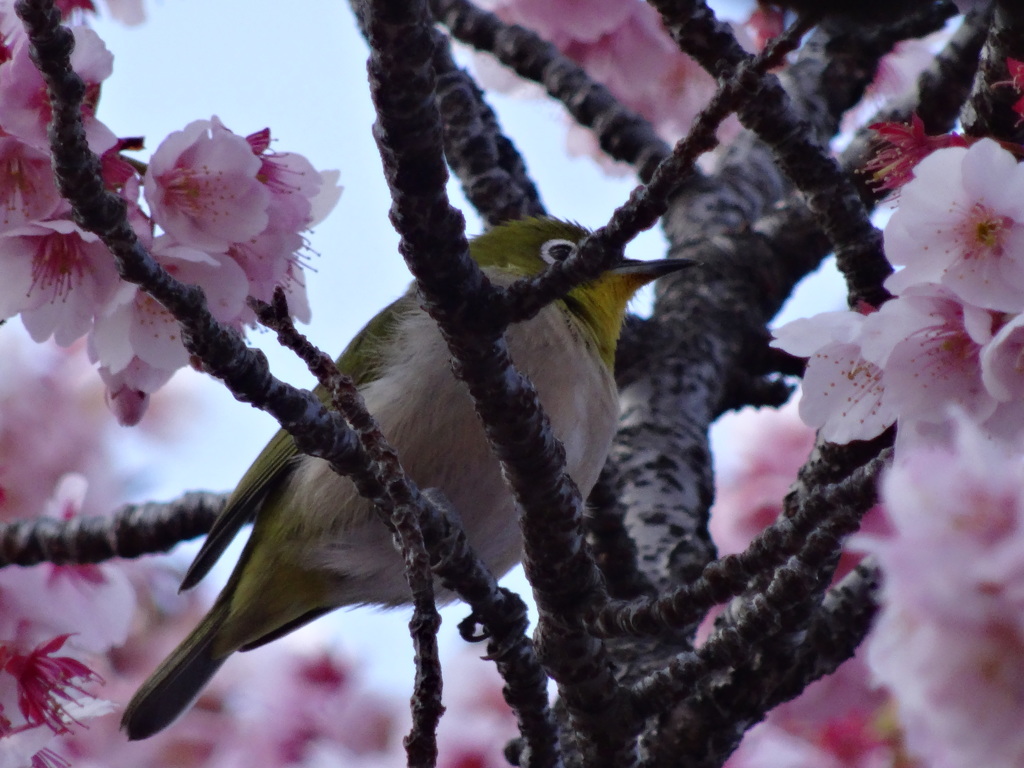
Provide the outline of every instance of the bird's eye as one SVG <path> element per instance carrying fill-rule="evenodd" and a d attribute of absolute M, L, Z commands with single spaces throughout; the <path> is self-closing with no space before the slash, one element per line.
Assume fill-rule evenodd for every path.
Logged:
<path fill-rule="evenodd" d="M 540 257 L 548 264 L 553 264 L 557 262 L 563 261 L 576 251 L 577 245 L 570 241 L 562 239 L 552 239 L 542 244 L 540 251 Z"/>

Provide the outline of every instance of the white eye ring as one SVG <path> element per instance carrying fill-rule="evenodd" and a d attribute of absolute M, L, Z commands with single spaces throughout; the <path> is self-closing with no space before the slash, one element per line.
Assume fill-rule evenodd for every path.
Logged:
<path fill-rule="evenodd" d="M 540 249 L 540 256 L 543 261 L 549 265 L 558 262 L 563 261 L 575 252 L 577 248 L 576 243 L 563 239 L 552 239 L 543 243 Z"/>

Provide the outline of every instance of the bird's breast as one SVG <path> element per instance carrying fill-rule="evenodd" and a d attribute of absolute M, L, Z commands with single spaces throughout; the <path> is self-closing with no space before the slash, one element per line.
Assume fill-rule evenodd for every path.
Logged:
<path fill-rule="evenodd" d="M 367 406 L 396 450 L 406 472 L 420 488 L 437 488 L 444 492 L 458 513 L 471 545 L 499 577 L 521 558 L 521 539 L 515 502 L 503 480 L 500 465 L 490 449 L 466 386 L 453 376 L 447 346 L 433 321 L 418 309 L 401 319 L 378 378 L 361 389 Z M 565 446 L 567 470 L 585 496 L 591 490 L 605 461 L 617 421 L 617 398 L 613 377 L 588 340 L 587 332 L 563 309 L 552 304 L 530 320 L 510 328 L 506 336 L 514 363 L 532 379 L 555 434 Z M 364 591 L 371 586 L 380 593 L 358 602 L 404 602 L 409 600 L 401 563 L 384 526 L 373 515 L 369 504 L 357 498 L 350 482 L 334 475 L 324 461 L 308 458 L 296 473 L 294 485 L 320 497 L 295 506 L 328 510 L 342 504 L 359 514 L 329 515 L 334 532 L 320 558 L 345 574 L 347 582 L 360 581 Z M 322 517 L 315 527 L 329 522 Z"/>

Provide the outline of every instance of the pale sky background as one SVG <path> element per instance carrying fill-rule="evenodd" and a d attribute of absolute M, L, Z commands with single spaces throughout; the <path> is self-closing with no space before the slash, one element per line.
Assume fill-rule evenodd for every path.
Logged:
<path fill-rule="evenodd" d="M 336 354 L 369 318 L 403 291 L 410 278 L 396 249 L 397 238 L 387 219 L 389 201 L 370 127 L 373 121 L 365 74 L 366 47 L 355 28 L 347 2 L 313 0 L 285 5 L 277 1 L 217 2 L 163 0 L 147 3 L 147 22 L 134 29 L 103 19 L 92 24 L 115 56 L 113 76 L 105 83 L 97 115 L 120 136 L 146 136 L 146 159 L 164 137 L 193 120 L 217 115 L 231 130 L 243 135 L 270 126 L 277 150 L 304 153 L 318 169 L 339 169 L 345 190 L 336 209 L 310 238 L 313 272 L 307 277 L 313 318 L 306 331 L 313 342 Z M 183 427 L 184 438 L 173 451 L 129 459 L 139 469 L 136 499 L 171 499 L 187 489 L 230 490 L 278 426 L 270 417 L 235 401 L 219 384 L 192 372 L 183 372 L 172 385 L 189 390 L 198 403 L 194 425 Z M 490 101 L 524 156 L 549 212 L 591 226 L 599 226 L 628 195 L 634 180 L 608 177 L 590 158 L 568 159 L 565 150 L 565 129 L 561 107 L 547 100 L 492 97 Z M 408 612 L 360 610 L 340 612 L 298 633 L 298 640 L 337 635 L 341 647 L 366 660 L 365 674 L 373 681 L 408 689 L 411 684 L 411 647 L 406 628 Z M 254 333 L 250 339 L 266 351 L 276 376 L 300 386 L 309 386 L 312 378 L 292 355 L 277 348 L 268 333 Z M 844 304 L 836 278 L 830 277 L 803 292 L 799 314 L 839 308 Z M 657 230 L 644 234 L 628 251 L 635 258 L 662 257 L 663 240 Z M 454 626 L 467 612 L 459 605 L 444 610 L 442 649 L 460 645 Z M 480 225 L 453 182 L 449 189 L 454 203 L 466 212 L 470 235 L 480 231 Z M 526 586 L 518 569 L 508 584 L 519 591 Z"/>

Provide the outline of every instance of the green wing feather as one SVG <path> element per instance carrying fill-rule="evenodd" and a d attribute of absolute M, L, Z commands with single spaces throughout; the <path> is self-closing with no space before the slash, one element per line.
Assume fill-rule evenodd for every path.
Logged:
<path fill-rule="evenodd" d="M 244 525 L 253 521 L 267 495 L 280 486 L 290 475 L 300 455 L 290 434 L 279 429 L 243 477 L 214 523 L 204 543 L 184 577 L 180 590 L 191 589 L 206 575 Z M 337 360 L 338 369 L 351 378 L 359 388 L 379 378 L 380 348 L 386 345 L 401 315 L 415 306 L 413 295 L 409 292 L 379 313 L 356 335 Z M 319 385 L 313 392 L 327 405 L 329 394 Z"/>
<path fill-rule="evenodd" d="M 222 596 L 190 634 L 140 687 L 127 706 L 122 717 L 121 726 L 130 741 L 147 738 L 170 724 L 194 701 L 203 687 L 226 660 L 226 656 L 217 657 L 211 650 L 218 632 L 228 615 L 229 601 Z"/>

